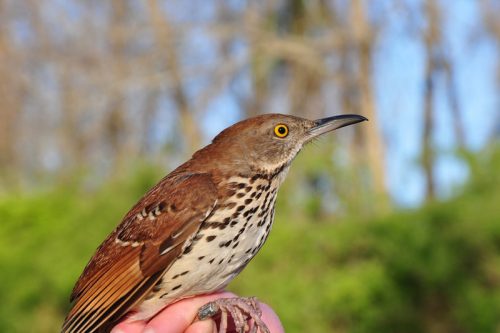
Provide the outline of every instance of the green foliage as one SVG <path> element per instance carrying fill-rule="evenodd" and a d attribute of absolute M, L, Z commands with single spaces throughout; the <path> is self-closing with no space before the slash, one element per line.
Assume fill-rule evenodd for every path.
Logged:
<path fill-rule="evenodd" d="M 448 202 L 432 204 L 417 211 L 395 213 L 389 216 L 366 219 L 346 218 L 334 221 L 324 218 L 323 223 L 314 223 L 308 214 L 298 214 L 290 206 L 278 207 L 277 220 L 266 246 L 229 288 L 243 295 L 255 295 L 272 306 L 280 316 L 288 332 L 498 332 L 500 324 L 500 179 L 496 170 L 500 169 L 500 153 L 471 160 L 473 180 L 465 186 L 463 194 Z M 95 248 L 127 210 L 159 177 L 156 172 L 145 170 L 132 179 L 111 181 L 95 190 L 85 190 L 86 185 L 77 183 L 61 186 L 49 192 L 33 194 L 12 194 L 0 199 L 0 260 L 2 267 L 0 278 L 0 292 L 4 306 L 0 306 L 0 332 L 52 332 L 57 331 L 69 306 L 68 299 L 73 284 Z"/>
<path fill-rule="evenodd" d="M 143 169 L 138 172 L 138 176 L 128 181 L 117 180 L 95 190 L 85 190 L 86 184 L 72 183 L 63 185 L 51 191 L 27 195 L 13 194 L 0 199 L 0 260 L 2 267 L 0 278 L 0 292 L 4 306 L 0 306 L 0 332 L 54 332 L 59 330 L 62 319 L 69 307 L 69 295 L 73 286 L 86 263 L 99 243 L 110 232 L 125 213 L 124 207 L 130 207 L 158 177 L 151 170 Z"/>
<path fill-rule="evenodd" d="M 364 221 L 348 219 L 334 223 L 292 223 L 292 214 L 280 213 L 268 242 L 261 253 L 233 284 L 235 291 L 260 295 L 277 309 L 289 331 L 298 332 L 310 331 L 318 332 L 496 332 L 500 327 L 500 196 L 500 183 L 498 175 L 492 176 L 484 170 L 499 170 L 500 160 L 496 155 L 485 161 L 474 161 L 473 178 L 464 194 L 449 202 L 433 204 L 418 211 L 397 213 L 390 216 Z"/>

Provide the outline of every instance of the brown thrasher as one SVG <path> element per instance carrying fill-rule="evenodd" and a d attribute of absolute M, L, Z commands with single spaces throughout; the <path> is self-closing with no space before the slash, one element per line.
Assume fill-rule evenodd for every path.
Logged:
<path fill-rule="evenodd" d="M 148 192 L 125 216 L 120 224 L 101 244 L 81 275 L 71 295 L 73 306 L 66 318 L 62 329 L 63 333 L 76 333 L 107 332 L 128 313 L 130 320 L 149 319 L 166 306 L 180 299 L 221 290 L 244 268 L 264 244 L 273 223 L 276 195 L 292 161 L 304 144 L 324 133 L 366 120 L 360 115 L 340 115 L 313 121 L 288 115 L 267 114 L 242 121 L 224 130 L 208 145 L 194 154 L 192 158 L 170 173 Z M 253 298 L 235 298 L 214 301 L 201 308 L 198 315 L 201 320 L 221 312 L 220 332 L 226 330 L 228 311 L 240 332 L 249 328 L 247 322 L 241 322 L 242 314 L 254 319 L 253 331 L 269 332 L 260 318 L 260 311 Z"/>

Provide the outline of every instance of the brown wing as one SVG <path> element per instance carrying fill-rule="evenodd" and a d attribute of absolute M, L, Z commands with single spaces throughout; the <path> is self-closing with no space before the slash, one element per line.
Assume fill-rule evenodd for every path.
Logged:
<path fill-rule="evenodd" d="M 88 264 L 75 286 L 71 298 L 74 303 L 66 319 L 62 329 L 62 333 L 88 333 L 100 331 L 116 322 L 144 297 L 189 244 L 205 218 L 209 215 L 216 203 L 217 191 L 208 174 L 176 174 L 163 180 L 143 197 L 124 218 L 122 222 L 108 237 L 98 249 Z"/>

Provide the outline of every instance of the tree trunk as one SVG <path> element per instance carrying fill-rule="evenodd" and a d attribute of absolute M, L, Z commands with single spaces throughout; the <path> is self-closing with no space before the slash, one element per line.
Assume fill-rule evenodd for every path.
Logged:
<path fill-rule="evenodd" d="M 181 65 L 178 59 L 176 37 L 176 33 L 156 0 L 149 0 L 149 13 L 151 17 L 156 41 L 160 45 L 159 49 L 164 50 L 165 54 L 164 64 L 167 72 L 170 85 L 169 86 L 171 96 L 179 114 L 182 133 L 181 134 L 185 141 L 185 153 L 191 153 L 197 149 L 201 143 L 201 137 L 196 116 L 190 106 L 185 89 L 184 78 L 181 71 Z"/>
<path fill-rule="evenodd" d="M 436 195 L 436 181 L 434 172 L 435 158 L 435 153 L 433 140 L 434 126 L 434 102 L 436 79 L 437 72 L 439 71 L 440 53 L 438 49 L 438 44 L 440 40 L 439 21 L 439 9 L 434 0 L 426 0 L 424 5 L 426 14 L 428 21 L 427 27 L 424 32 L 424 44 L 426 55 L 426 61 L 424 77 L 425 83 L 423 94 L 424 101 L 422 147 L 422 166 L 426 181 L 426 200 L 430 201 L 434 199 Z"/>
<path fill-rule="evenodd" d="M 371 175 L 373 190 L 378 199 L 377 203 L 382 210 L 388 208 L 389 200 L 386 184 L 385 165 L 385 152 L 382 133 L 378 123 L 373 87 L 373 47 L 376 38 L 375 29 L 377 29 L 368 22 L 365 6 L 363 0 L 352 0 L 351 21 L 358 59 L 358 69 L 357 84 L 359 91 L 361 113 L 369 119 L 369 124 L 359 127 L 363 140 L 364 153 Z"/>

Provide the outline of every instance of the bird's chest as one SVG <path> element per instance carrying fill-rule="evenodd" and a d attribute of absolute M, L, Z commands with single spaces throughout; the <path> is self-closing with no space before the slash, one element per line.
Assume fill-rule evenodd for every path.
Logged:
<path fill-rule="evenodd" d="M 246 265 L 255 255 L 265 242 L 270 231 L 274 217 L 274 210 L 277 188 L 272 181 L 265 179 L 257 179 L 250 183 L 242 179 L 231 179 L 231 195 L 224 200 L 219 200 L 211 215 L 204 221 L 196 235 L 185 249 L 183 253 L 168 270 L 163 278 L 164 292 L 166 298 L 175 298 L 177 294 L 184 296 L 188 295 L 214 291 L 225 287 Z"/>
<path fill-rule="evenodd" d="M 221 284 L 229 282 L 244 267 L 263 245 L 270 231 L 274 218 L 274 207 L 276 198 L 277 186 L 274 186 L 273 182 L 266 179 L 257 179 L 251 183 L 236 179 L 233 183 L 232 195 L 220 203 L 209 217 L 202 225 L 196 240 L 192 247 L 197 252 L 207 253 L 207 262 L 212 266 L 208 270 L 219 277 Z"/>
<path fill-rule="evenodd" d="M 241 268 L 253 257 L 262 246 L 270 231 L 274 218 L 274 210 L 277 188 L 271 181 L 261 180 L 252 184 L 238 183 L 236 192 L 224 202 L 220 204 L 214 212 L 200 228 L 200 244 L 195 244 L 200 250 L 204 248 L 219 254 L 221 264 L 225 263 L 223 270 L 227 273 L 234 271 L 234 267 Z"/>

